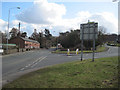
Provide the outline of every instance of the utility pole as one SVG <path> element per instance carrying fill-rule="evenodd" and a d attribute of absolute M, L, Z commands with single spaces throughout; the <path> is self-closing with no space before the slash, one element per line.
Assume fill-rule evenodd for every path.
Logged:
<path fill-rule="evenodd" d="M 8 42 L 9 30 L 9 22 L 10 14 L 10 10 L 9 8 L 8 19 L 8 26 L 7 37 L 7 50 L 6 48 L 7 52 L 8 54 Z"/>
<path fill-rule="evenodd" d="M 18 27 L 19 29 L 19 33 L 20 31 L 20 21 Z"/>
<path fill-rule="evenodd" d="M 10 10 L 15 8 L 20 9 L 20 7 L 12 7 L 14 8 L 10 8 L 8 14 L 8 25 L 7 38 L 7 48 L 6 49 L 8 53 L 8 42 L 9 30 L 9 24 L 10 14 Z"/>

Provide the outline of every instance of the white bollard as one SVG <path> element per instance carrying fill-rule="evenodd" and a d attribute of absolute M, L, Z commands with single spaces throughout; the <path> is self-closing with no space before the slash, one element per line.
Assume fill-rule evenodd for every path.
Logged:
<path fill-rule="evenodd" d="M 80 49 L 76 49 L 76 54 L 78 54 L 79 50 Z"/>
<path fill-rule="evenodd" d="M 68 50 L 67 55 L 70 55 L 70 50 L 68 48 L 67 52 Z"/>

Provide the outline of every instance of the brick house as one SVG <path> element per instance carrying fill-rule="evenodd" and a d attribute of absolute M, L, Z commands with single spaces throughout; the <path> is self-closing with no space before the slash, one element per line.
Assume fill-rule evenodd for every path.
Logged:
<path fill-rule="evenodd" d="M 16 37 L 9 40 L 10 45 L 11 44 L 16 44 L 19 48 L 30 49 L 35 49 L 40 48 L 40 43 L 37 41 L 26 38 L 22 37 Z"/>

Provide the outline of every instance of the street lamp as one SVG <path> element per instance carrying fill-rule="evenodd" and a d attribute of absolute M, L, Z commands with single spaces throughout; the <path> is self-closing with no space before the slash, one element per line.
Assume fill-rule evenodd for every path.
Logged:
<path fill-rule="evenodd" d="M 8 51 L 8 42 L 9 30 L 9 24 L 10 12 L 11 9 L 15 9 L 15 8 L 20 9 L 20 7 L 13 7 L 13 8 L 9 8 L 8 19 L 8 26 L 7 39 L 7 53 Z"/>
<path fill-rule="evenodd" d="M 58 49 L 58 38 L 56 36 L 56 49 Z M 55 31 L 54 31 L 52 32 L 57 32 Z"/>

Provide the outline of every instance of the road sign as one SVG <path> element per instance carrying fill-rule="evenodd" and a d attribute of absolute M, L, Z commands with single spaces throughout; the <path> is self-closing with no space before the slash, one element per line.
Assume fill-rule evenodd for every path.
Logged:
<path fill-rule="evenodd" d="M 93 23 L 95 22 L 91 23 L 87 22 L 89 23 L 83 24 L 81 24 L 80 31 L 80 40 L 82 40 L 82 32 L 83 34 L 83 40 L 93 40 L 94 35 L 95 33 L 95 39 L 99 38 L 98 37 L 98 23 Z M 95 31 L 94 32 L 94 30 L 95 30 Z"/>
<path fill-rule="evenodd" d="M 93 40 L 93 57 L 92 61 L 94 61 L 95 45 L 95 39 L 99 38 L 98 37 L 98 23 L 92 22 L 87 21 L 89 22 L 85 24 L 81 24 L 80 27 L 80 33 L 81 47 L 81 60 L 82 62 L 83 54 L 83 40 Z"/>

